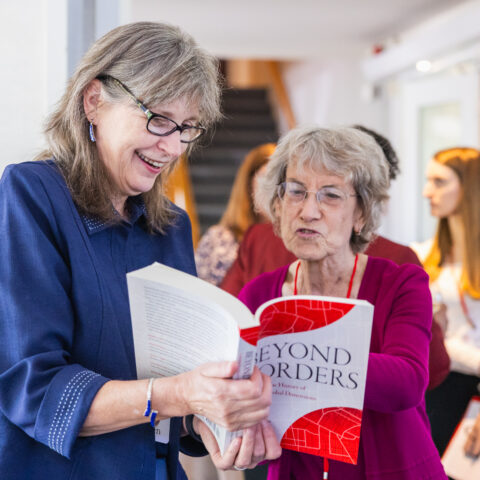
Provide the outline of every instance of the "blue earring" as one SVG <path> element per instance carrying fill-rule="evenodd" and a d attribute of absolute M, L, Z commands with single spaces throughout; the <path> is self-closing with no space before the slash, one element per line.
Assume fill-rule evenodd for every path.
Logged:
<path fill-rule="evenodd" d="M 89 134 L 91 142 L 96 142 L 96 139 L 94 133 L 93 126 L 92 122 L 90 122 L 89 127 Z"/>

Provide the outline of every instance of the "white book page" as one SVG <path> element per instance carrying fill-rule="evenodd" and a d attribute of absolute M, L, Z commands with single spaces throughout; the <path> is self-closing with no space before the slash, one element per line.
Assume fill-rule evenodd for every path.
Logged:
<path fill-rule="evenodd" d="M 192 369 L 206 362 L 226 360 L 240 360 L 240 368 L 237 377 L 248 378 L 253 368 L 252 354 L 247 354 L 242 347 L 242 341 L 239 336 L 239 328 L 248 328 L 255 325 L 255 319 L 247 307 L 237 299 L 221 289 L 190 275 L 156 263 L 146 268 L 129 273 L 127 277 L 137 371 L 138 378 L 161 377 L 175 375 Z M 231 442 L 231 434 L 224 429 L 213 424 L 208 426 L 215 432 L 222 451 Z M 156 440 L 164 443 L 168 442 L 169 426 L 169 419 L 161 421 L 155 430 Z"/>
<path fill-rule="evenodd" d="M 206 362 L 225 360 L 235 360 L 237 356 L 239 337 L 238 326 L 232 315 L 222 307 L 203 297 L 194 291 L 181 289 L 168 283 L 170 279 L 159 277 L 162 281 L 152 281 L 149 277 L 145 278 L 133 272 L 127 276 L 138 378 L 171 376 L 190 370 Z"/>
<path fill-rule="evenodd" d="M 467 408 L 465 415 L 444 454 L 442 460 L 445 470 L 448 476 L 456 480 L 480 480 L 480 457 L 472 457 L 466 455 L 463 448 L 467 439 L 468 433 L 472 427 L 478 414 L 480 413 L 480 401 L 476 399 L 472 399 Z"/>

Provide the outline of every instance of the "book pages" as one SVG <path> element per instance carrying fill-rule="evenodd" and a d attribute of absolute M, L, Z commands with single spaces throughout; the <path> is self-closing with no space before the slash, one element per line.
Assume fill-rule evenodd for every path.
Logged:
<path fill-rule="evenodd" d="M 138 378 L 163 377 L 176 375 L 193 369 L 207 362 L 237 360 L 240 366 L 234 378 L 249 378 L 253 370 L 254 364 L 255 347 L 240 339 L 240 326 L 251 328 L 256 325 L 256 320 L 247 307 L 231 295 L 208 283 L 193 276 L 160 264 L 156 263 L 128 274 L 127 277 L 137 373 Z M 222 453 L 235 436 L 241 435 L 241 432 L 229 432 L 204 417 L 200 417 L 209 427 L 215 435 Z M 156 427 L 156 440 L 164 443 L 168 442 L 169 420 L 162 420 Z"/>

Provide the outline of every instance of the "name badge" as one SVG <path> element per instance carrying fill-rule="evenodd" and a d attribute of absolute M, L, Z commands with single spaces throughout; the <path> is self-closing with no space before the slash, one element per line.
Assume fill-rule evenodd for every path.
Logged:
<path fill-rule="evenodd" d="M 170 419 L 164 419 L 159 422 L 155 427 L 155 441 L 158 442 L 166 444 L 169 442 L 170 423 Z"/>

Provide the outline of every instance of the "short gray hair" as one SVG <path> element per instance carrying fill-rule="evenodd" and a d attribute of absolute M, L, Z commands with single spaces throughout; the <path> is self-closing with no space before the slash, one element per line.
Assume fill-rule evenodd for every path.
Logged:
<path fill-rule="evenodd" d="M 350 181 L 358 197 L 358 204 L 365 222 L 360 234 L 351 233 L 350 245 L 354 254 L 365 250 L 379 225 L 385 204 L 388 199 L 389 177 L 388 167 L 382 150 L 371 136 L 352 127 L 343 127 L 328 129 L 312 126 L 303 126 L 292 130 L 281 139 L 267 166 L 265 174 L 259 180 L 259 186 L 255 200 L 257 208 L 267 213 L 273 223 L 278 227 L 278 215 L 275 208 L 278 185 L 285 181 L 287 168 L 290 163 L 295 162 L 298 168 L 316 171 L 321 169 Z"/>
<path fill-rule="evenodd" d="M 110 199 L 111 183 L 108 172 L 99 159 L 96 145 L 89 140 L 88 129 L 89 123 L 83 107 L 83 92 L 94 78 L 114 77 L 127 86 L 135 96 L 147 105 L 167 104 L 180 99 L 198 107 L 200 124 L 207 127 L 213 124 L 220 116 L 220 91 L 218 61 L 211 55 L 199 47 L 191 36 L 174 26 L 155 22 L 137 22 L 115 28 L 94 43 L 83 57 L 69 82 L 66 90 L 56 109 L 49 117 L 46 127 L 48 151 L 42 152 L 37 158 L 54 157 L 65 177 L 74 199 L 81 210 L 107 220 L 114 221 Z M 150 227 L 162 231 L 172 220 L 174 215 L 164 195 L 165 178 L 173 166 L 159 175 L 152 190 L 144 195 Z M 102 80 L 102 88 L 110 102 L 126 101 L 125 93 L 112 82 Z"/>

